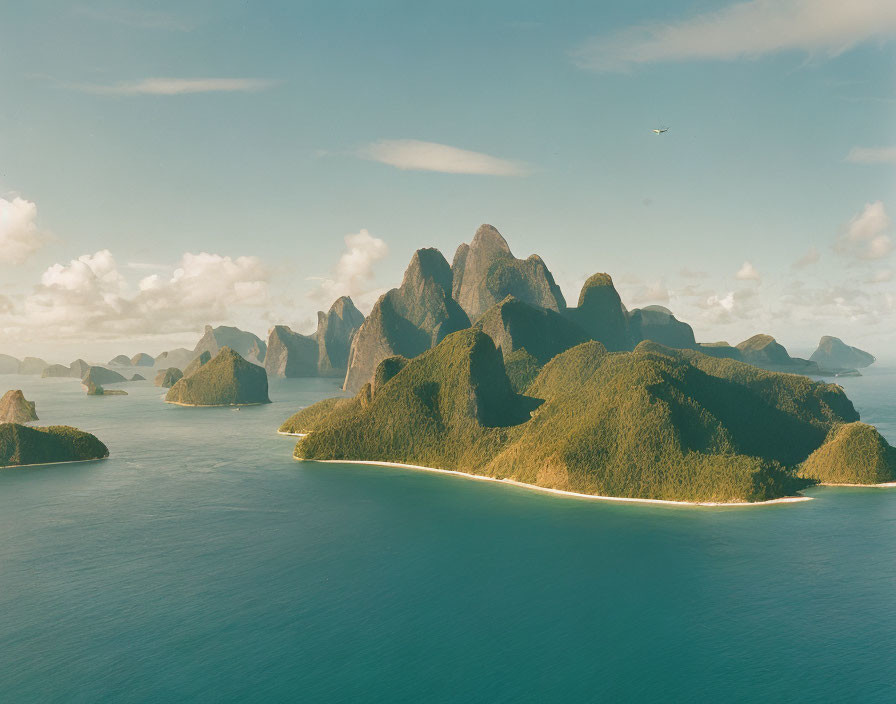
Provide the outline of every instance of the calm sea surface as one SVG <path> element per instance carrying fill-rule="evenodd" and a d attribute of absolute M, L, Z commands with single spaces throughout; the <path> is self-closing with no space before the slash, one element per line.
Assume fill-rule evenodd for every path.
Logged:
<path fill-rule="evenodd" d="M 22 387 L 44 423 L 68 423 L 97 434 L 112 450 L 108 461 L 0 472 L 0 702 L 537 702 L 632 701 L 895 702 L 896 691 L 896 490 L 818 488 L 813 502 L 742 509 L 702 509 L 611 504 L 555 497 L 516 488 L 398 469 L 294 462 L 293 439 L 275 434 L 278 424 L 299 407 L 338 392 L 330 380 L 296 380 L 272 386 L 273 405 L 241 409 L 188 409 L 165 404 L 150 382 L 127 384 L 128 397 L 87 398 L 76 380 L 0 376 L 0 391 Z M 861 378 L 841 380 L 863 417 L 896 444 L 896 369 L 871 369 Z"/>

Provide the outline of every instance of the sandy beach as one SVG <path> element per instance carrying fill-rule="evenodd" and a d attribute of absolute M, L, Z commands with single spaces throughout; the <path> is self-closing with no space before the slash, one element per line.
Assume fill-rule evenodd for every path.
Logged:
<path fill-rule="evenodd" d="M 832 487 L 847 487 L 870 488 L 896 488 L 896 482 L 886 482 L 888 483 L 868 484 L 844 483 L 825 483 L 819 484 L 819 486 Z"/>
<path fill-rule="evenodd" d="M 327 463 L 337 463 L 380 466 L 419 470 L 436 473 L 447 474 L 475 480 L 494 482 L 563 497 L 601 501 L 695 507 L 754 507 L 775 504 L 811 501 L 813 497 L 798 496 L 781 498 L 759 502 L 694 502 L 671 500 L 602 496 L 542 487 L 510 479 L 501 479 L 451 470 L 442 469 L 410 464 L 361 460 L 308 460 L 295 458 L 300 461 Z"/>
<path fill-rule="evenodd" d="M 16 469 L 30 467 L 43 467 L 56 465 L 80 463 L 101 461 L 109 458 L 108 455 L 106 457 L 94 458 L 90 459 L 67 461 L 23 464 L 9 465 L 0 465 L 0 470 L 9 469 Z"/>

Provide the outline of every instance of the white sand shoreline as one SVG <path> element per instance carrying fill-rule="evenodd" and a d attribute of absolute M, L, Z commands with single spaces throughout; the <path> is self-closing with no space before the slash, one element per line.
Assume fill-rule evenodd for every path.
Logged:
<path fill-rule="evenodd" d="M 265 402 L 237 403 L 238 404 L 195 404 L 164 400 L 164 402 L 172 405 L 176 405 L 184 407 L 215 408 L 230 408 L 248 406 L 267 405 L 271 401 Z"/>
<path fill-rule="evenodd" d="M 867 488 L 896 488 L 896 482 L 885 482 L 887 483 L 869 484 L 845 483 L 821 483 L 817 486 L 832 487 L 844 487 Z"/>
<path fill-rule="evenodd" d="M 0 470 L 9 469 L 16 469 L 30 467 L 43 467 L 66 464 L 70 464 L 90 462 L 95 462 L 109 459 L 108 455 L 105 457 L 79 460 L 39 463 L 35 463 L 11 465 L 0 465 Z"/>
<path fill-rule="evenodd" d="M 300 437 L 304 437 L 308 434 L 306 433 L 300 433 L 286 432 L 278 430 L 277 433 L 281 435 L 287 436 Z"/>
<path fill-rule="evenodd" d="M 463 478 L 506 484 L 563 497 L 613 502 L 634 503 L 695 507 L 754 507 L 775 504 L 811 501 L 814 497 L 798 496 L 781 498 L 759 502 L 699 502 L 604 496 L 554 489 L 525 483 L 510 479 L 502 479 L 463 472 L 402 463 L 359 460 L 319 460 L 295 458 L 299 461 L 310 462 L 354 464 L 413 469 L 437 473 L 456 475 Z"/>

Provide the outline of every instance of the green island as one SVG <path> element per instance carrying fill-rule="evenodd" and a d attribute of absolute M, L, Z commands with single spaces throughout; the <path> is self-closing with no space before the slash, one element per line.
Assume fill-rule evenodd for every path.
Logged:
<path fill-rule="evenodd" d="M 513 481 L 541 488 L 606 497 L 721 503 L 759 502 L 789 497 L 815 483 L 879 483 L 896 475 L 894 451 L 873 427 L 858 423 L 858 414 L 840 386 L 812 381 L 804 376 L 766 371 L 736 360 L 711 357 L 694 350 L 675 350 L 649 341 L 638 344 L 633 351 L 610 352 L 598 341 L 583 342 L 551 358 L 520 394 L 511 385 L 500 349 L 478 326 L 447 335 L 437 346 L 410 360 L 386 359 L 354 398 L 329 399 L 298 412 L 282 425 L 280 432 L 306 435 L 297 442 L 294 454 L 297 459 L 409 464 Z"/>
<path fill-rule="evenodd" d="M 15 423 L 1 423 L 0 428 L 0 467 L 7 467 L 93 460 L 106 458 L 109 454 L 108 448 L 92 434 L 67 426 L 30 427 Z"/>
<path fill-rule="evenodd" d="M 248 361 L 230 347 L 225 346 L 212 358 L 190 373 L 186 374 L 171 387 L 165 397 L 165 402 L 188 406 L 220 406 L 249 405 L 269 403 L 267 374 L 263 368 Z"/>

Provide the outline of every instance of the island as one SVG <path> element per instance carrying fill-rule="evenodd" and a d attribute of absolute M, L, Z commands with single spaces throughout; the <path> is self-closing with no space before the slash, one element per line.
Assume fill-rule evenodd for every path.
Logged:
<path fill-rule="evenodd" d="M 896 467 L 892 449 L 873 427 L 858 423 L 859 415 L 840 387 L 792 374 L 770 372 L 736 360 L 711 357 L 696 350 L 677 350 L 649 341 L 639 343 L 632 352 L 611 353 L 598 341 L 586 341 L 560 353 L 543 366 L 522 394 L 513 389 L 501 352 L 478 326 L 447 335 L 437 346 L 410 360 L 392 357 L 381 362 L 371 380 L 352 398 L 330 399 L 300 411 L 281 426 L 281 432 L 302 435 L 295 448 L 296 459 L 411 465 L 518 483 L 540 489 L 599 497 L 719 504 L 755 503 L 794 497 L 801 489 L 820 482 L 862 483 L 891 476 Z M 874 451 L 873 459 L 851 472 L 853 453 Z"/>
<path fill-rule="evenodd" d="M 1 423 L 0 428 L 0 467 L 10 467 L 85 461 L 103 459 L 109 456 L 109 449 L 92 434 L 67 426 L 31 427 L 16 423 Z"/>
<path fill-rule="evenodd" d="M 811 361 L 815 362 L 821 367 L 832 369 L 854 369 L 868 367 L 877 360 L 872 354 L 858 348 L 846 345 L 841 339 L 830 336 L 822 336 L 817 348 L 810 357 Z"/>
<path fill-rule="evenodd" d="M 170 388 L 180 380 L 183 376 L 183 372 L 179 368 L 171 367 L 166 369 L 159 371 L 154 380 L 154 385 L 165 388 Z"/>
<path fill-rule="evenodd" d="M 186 375 L 171 387 L 165 397 L 165 402 L 187 406 L 229 406 L 252 405 L 269 403 L 267 374 L 263 368 L 246 360 L 230 347 L 225 346 L 210 360 L 190 375 Z"/>
<path fill-rule="evenodd" d="M 6 392 L 0 400 L 0 423 L 11 423 L 22 424 L 39 420 L 36 412 L 35 403 L 25 399 L 22 390 L 11 390 Z"/>

